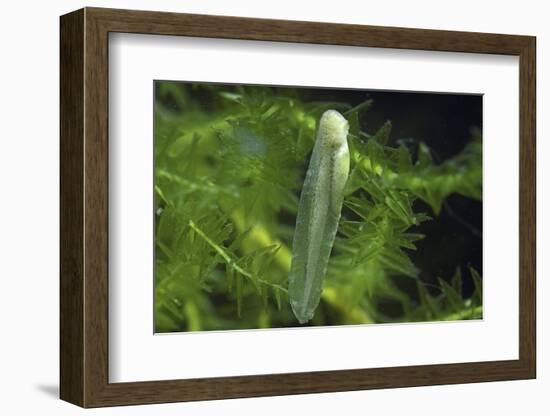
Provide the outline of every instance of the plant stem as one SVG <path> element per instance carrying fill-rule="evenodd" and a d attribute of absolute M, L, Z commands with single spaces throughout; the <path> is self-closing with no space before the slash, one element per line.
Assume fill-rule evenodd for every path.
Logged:
<path fill-rule="evenodd" d="M 225 251 L 224 249 L 214 242 L 191 220 L 189 222 L 189 226 L 202 238 L 219 254 L 226 263 L 236 271 L 249 279 L 254 283 L 256 281 L 273 287 L 283 291 L 283 292 L 287 293 L 287 289 L 277 284 L 258 278 L 257 279 L 249 272 L 240 267 Z"/>

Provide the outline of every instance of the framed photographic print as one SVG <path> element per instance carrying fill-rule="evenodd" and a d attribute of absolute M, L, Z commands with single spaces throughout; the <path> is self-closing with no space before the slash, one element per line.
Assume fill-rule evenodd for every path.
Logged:
<path fill-rule="evenodd" d="M 535 289 L 535 37 L 90 8 L 61 16 L 61 398 L 84 407 L 92 407 L 535 378 L 536 372 Z"/>

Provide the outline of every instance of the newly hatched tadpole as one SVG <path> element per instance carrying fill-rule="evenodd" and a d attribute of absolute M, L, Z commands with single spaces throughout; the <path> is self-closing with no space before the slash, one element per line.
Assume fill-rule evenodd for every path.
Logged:
<path fill-rule="evenodd" d="M 347 120 L 336 110 L 328 110 L 323 113 L 318 124 L 316 138 L 301 194 L 293 240 L 291 268 L 289 278 L 289 297 L 293 312 L 300 323 L 305 323 L 312 318 L 320 300 L 323 284 L 341 213 L 345 185 L 348 180 L 350 160 L 347 138 L 349 127 Z"/>

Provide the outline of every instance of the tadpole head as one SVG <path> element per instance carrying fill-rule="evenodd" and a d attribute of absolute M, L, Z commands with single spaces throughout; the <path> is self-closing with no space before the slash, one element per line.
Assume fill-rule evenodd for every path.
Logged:
<path fill-rule="evenodd" d="M 323 140 L 323 144 L 333 147 L 339 147 L 343 145 L 347 145 L 347 137 L 349 129 L 349 123 L 342 114 L 335 110 L 329 109 L 323 113 L 320 119 L 318 129 L 318 140 Z"/>

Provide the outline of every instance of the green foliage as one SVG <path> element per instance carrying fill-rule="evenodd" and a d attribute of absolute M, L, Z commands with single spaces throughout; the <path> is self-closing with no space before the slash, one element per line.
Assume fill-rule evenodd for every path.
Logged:
<path fill-rule="evenodd" d="M 461 292 L 462 278 L 460 268 L 450 282 L 441 279 L 434 294 L 422 281 L 410 255 L 423 235 L 417 231 L 422 223 L 438 217 L 444 199 L 455 192 L 474 199 L 481 199 L 481 138 L 478 132 L 460 154 L 440 164 L 434 163 L 426 145 L 420 143 L 416 160 L 407 146 L 391 146 L 391 122 L 386 122 L 373 135 L 361 130 L 361 121 L 375 103 L 367 101 L 353 108 L 347 103 L 313 102 L 298 95 L 297 90 L 157 82 L 156 87 L 155 126 L 155 201 L 156 223 L 155 324 L 159 332 L 297 326 L 288 302 L 287 281 L 291 256 L 290 251 L 299 196 L 314 138 L 316 123 L 321 113 L 329 107 L 342 111 L 350 123 L 351 174 L 347 186 L 343 212 L 320 304 L 311 325 L 477 318 L 481 316 L 481 278 L 473 269 L 469 275 L 476 285 L 474 293 L 465 300 Z M 397 301 L 402 309 L 398 317 L 388 317 L 379 304 L 384 298 Z M 395 278 L 411 279 L 416 290 L 406 292 L 396 285 Z M 414 203 L 423 200 L 433 212 L 421 212 Z"/>

